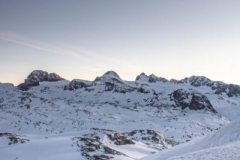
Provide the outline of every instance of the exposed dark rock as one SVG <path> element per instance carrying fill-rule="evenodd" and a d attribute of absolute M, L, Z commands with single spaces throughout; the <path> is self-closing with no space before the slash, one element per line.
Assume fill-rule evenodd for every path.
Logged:
<path fill-rule="evenodd" d="M 116 84 L 111 82 L 105 82 L 105 91 L 113 91 L 121 93 L 125 93 L 134 91 L 136 88 L 130 86 L 126 84 L 118 84 L 120 83 Z"/>
<path fill-rule="evenodd" d="M 85 91 L 90 92 L 94 91 L 95 89 L 90 87 L 86 87 L 85 90 Z"/>
<path fill-rule="evenodd" d="M 180 89 L 175 91 L 170 95 L 170 99 L 174 101 L 177 106 L 183 108 L 181 109 L 189 108 L 191 110 L 198 110 L 207 109 L 213 112 L 213 113 L 217 113 L 216 111 L 211 104 L 208 98 L 204 95 L 194 90 L 186 90 Z"/>
<path fill-rule="evenodd" d="M 207 86 L 213 82 L 209 79 L 203 76 L 192 76 L 188 78 L 187 77 L 177 82 L 180 83 L 189 83 L 193 86 L 197 87 L 202 86 Z"/>
<path fill-rule="evenodd" d="M 211 87 L 211 89 L 215 91 L 215 94 L 219 94 L 226 93 L 227 95 L 227 91 L 228 85 L 222 82 L 215 81 L 217 82 L 213 82 L 207 85 L 207 86 Z"/>
<path fill-rule="evenodd" d="M 27 78 L 24 83 L 22 83 L 19 85 L 18 86 L 19 89 L 24 91 L 28 90 L 32 87 L 37 86 L 39 86 L 40 81 L 41 82 L 48 81 L 46 82 L 59 81 L 64 80 L 64 78 L 63 78 L 58 75 L 54 73 L 49 73 L 45 71 L 37 70 L 35 70 L 29 74 Z"/>
<path fill-rule="evenodd" d="M 121 93 L 133 92 L 136 88 L 130 86 L 126 84 L 117 84 L 119 85 L 115 85 L 115 90 L 113 91 Z"/>
<path fill-rule="evenodd" d="M 141 87 L 137 89 L 138 92 L 146 94 L 150 93 L 150 90 L 146 89 L 142 87 Z"/>
<path fill-rule="evenodd" d="M 240 87 L 239 85 L 229 84 L 224 83 L 219 81 L 213 81 L 203 76 L 190 76 L 192 77 L 181 79 L 183 80 L 177 81 L 177 83 L 189 83 L 193 86 L 197 87 L 204 86 L 211 87 L 212 90 L 215 91 L 215 94 L 221 94 L 225 93 L 230 97 L 235 96 L 239 96 L 240 94 Z M 174 82 L 176 83 L 176 81 Z"/>
<path fill-rule="evenodd" d="M 30 85 L 36 85 L 40 82 L 49 81 L 47 82 L 56 81 L 64 80 L 63 78 L 58 75 L 54 73 L 48 73 L 45 71 L 37 70 L 33 70 L 35 71 L 31 72 L 25 81 L 25 83 L 29 84 Z"/>
<path fill-rule="evenodd" d="M 111 133 L 115 133 L 117 131 L 107 129 L 93 128 L 90 129 L 93 130 L 98 131 L 102 133 L 106 133 L 110 132 Z"/>
<path fill-rule="evenodd" d="M 94 82 L 96 84 L 105 84 L 107 82 L 114 83 L 114 84 L 118 83 L 123 84 L 125 83 L 116 72 L 113 71 L 109 71 L 107 72 L 100 77 L 97 77 Z"/>
<path fill-rule="evenodd" d="M 128 136 L 133 136 L 138 133 L 144 134 L 146 134 L 144 132 L 146 131 L 144 130 L 134 130 L 126 134 L 130 135 Z"/>
<path fill-rule="evenodd" d="M 107 134 L 107 135 L 110 139 L 110 140 L 114 142 L 114 144 L 119 145 L 134 144 L 135 144 L 132 140 L 128 139 L 127 138 L 127 137 L 122 134 L 118 133 L 113 133 L 115 134 Z"/>
<path fill-rule="evenodd" d="M 169 82 L 172 83 L 178 83 L 178 80 L 174 79 L 170 79 Z"/>
<path fill-rule="evenodd" d="M 240 86 L 239 85 L 235 85 L 231 84 L 228 86 L 229 93 L 228 91 L 228 95 L 229 97 L 236 96 L 240 96 Z"/>
<path fill-rule="evenodd" d="M 191 102 L 190 103 L 189 109 L 194 110 L 201 110 L 207 108 L 213 112 L 216 113 L 216 112 L 213 108 L 210 102 L 206 96 L 205 95 L 193 93 Z"/>
<path fill-rule="evenodd" d="M 109 82 L 105 82 L 105 91 L 112 91 L 114 88 L 114 83 Z"/>
<path fill-rule="evenodd" d="M 152 74 L 149 76 L 148 76 L 144 73 L 142 73 L 136 77 L 136 81 L 141 80 L 141 78 L 147 79 L 147 81 L 151 83 L 162 82 L 167 82 L 168 80 L 164 78 L 155 76 L 156 75 Z"/>
<path fill-rule="evenodd" d="M 76 137 L 72 139 L 75 140 L 77 140 L 77 145 L 80 149 L 83 156 L 90 160 L 108 160 L 113 158 L 113 157 L 109 155 L 120 155 L 127 156 L 125 154 L 110 148 L 111 147 L 106 146 L 98 140 L 100 139 L 98 138 L 80 137 Z M 97 153 L 94 153 L 95 152 Z"/>
<path fill-rule="evenodd" d="M 156 144 L 155 147 L 155 148 L 160 150 L 165 149 L 169 146 L 174 146 L 178 144 L 180 144 L 179 143 L 169 138 L 164 137 L 162 136 L 157 132 L 153 130 L 135 130 L 124 134 L 138 141 L 140 141 L 144 143 L 149 144 L 149 142 L 153 142 L 151 143 Z"/>
<path fill-rule="evenodd" d="M 167 82 L 168 80 L 164 78 L 155 76 L 156 75 L 152 74 L 149 76 L 149 81 L 150 83 L 161 82 Z"/>
<path fill-rule="evenodd" d="M 136 81 L 140 79 L 142 77 L 147 77 L 148 79 L 148 77 L 143 71 L 141 74 L 136 77 Z"/>
<path fill-rule="evenodd" d="M 181 89 L 174 91 L 170 96 L 171 100 L 174 100 L 177 106 L 181 107 L 183 109 L 187 108 L 188 106 L 189 108 L 190 100 L 190 92 L 185 91 L 182 89 Z M 187 100 L 189 101 L 186 101 Z"/>
<path fill-rule="evenodd" d="M 79 80 L 75 79 L 76 80 L 72 80 L 69 84 L 64 86 L 64 90 L 75 90 L 88 87 L 92 86 L 92 82 L 88 81 Z"/>
<path fill-rule="evenodd" d="M 85 88 L 85 90 L 90 92 L 94 90 L 94 86 L 98 85 L 105 85 L 105 91 L 112 91 L 120 93 L 123 93 L 132 92 L 136 90 L 141 93 L 146 94 L 151 92 L 152 91 L 148 89 L 148 87 L 142 85 L 148 85 L 141 82 L 145 81 L 151 83 L 161 82 L 165 83 L 166 82 L 181 84 L 187 83 L 191 85 L 192 86 L 197 87 L 204 86 L 211 87 L 215 94 L 221 94 L 225 93 L 226 94 L 230 97 L 235 96 L 240 96 L 240 86 L 231 84 L 229 85 L 219 81 L 213 81 L 206 77 L 202 76 L 195 76 L 187 77 L 183 79 L 178 81 L 179 80 L 171 79 L 169 82 L 166 78 L 158 77 L 153 74 L 152 74 L 148 76 L 144 73 L 142 73 L 138 76 L 137 77 L 135 82 L 136 86 L 137 87 L 129 85 L 127 82 L 122 80 L 116 72 L 112 71 L 107 71 L 103 76 L 99 77 L 96 78 L 93 82 L 80 80 L 74 80 L 64 87 L 65 90 L 74 90 L 82 88 Z M 32 86 L 39 85 L 39 80 L 34 81 L 36 80 L 32 79 L 30 87 L 28 84 L 24 83 L 17 86 L 23 90 L 27 90 Z M 41 79 L 46 79 L 46 73 L 44 72 L 42 73 L 41 73 L 38 79 L 43 80 Z M 187 105 L 183 105 L 183 109 L 187 107 Z M 50 80 L 54 80 L 54 78 L 47 78 Z M 87 88 L 91 86 L 93 86 L 92 88 Z M 52 77 L 57 77 L 55 76 L 49 76 Z M 30 76 L 28 77 L 32 77 L 34 76 Z"/>
<path fill-rule="evenodd" d="M 106 72 L 103 76 L 110 76 L 115 77 L 120 79 L 120 76 L 114 71 L 110 71 Z"/>
<path fill-rule="evenodd" d="M 0 133 L 0 137 L 5 137 L 9 139 L 11 141 L 7 144 L 10 145 L 18 143 L 24 143 L 30 140 L 22 138 L 20 136 L 9 133 Z"/>
<path fill-rule="evenodd" d="M 155 106 L 156 107 L 161 106 L 161 103 L 158 95 L 156 95 L 152 94 L 154 95 L 145 100 L 147 106 Z"/>
<path fill-rule="evenodd" d="M 25 91 L 29 90 L 32 86 L 30 86 L 25 83 L 22 83 L 17 86 L 20 90 Z M 39 84 L 38 83 L 38 85 L 39 85 Z"/>
<path fill-rule="evenodd" d="M 105 135 L 107 135 L 112 142 L 117 145 L 135 144 L 132 140 L 127 138 L 125 135 L 120 133 L 113 130 L 103 129 L 95 128 L 90 129 L 96 131 L 97 131 Z"/>
<path fill-rule="evenodd" d="M 109 160 L 114 158 L 106 155 L 100 155 L 102 154 L 98 155 L 93 155 L 93 160 Z"/>

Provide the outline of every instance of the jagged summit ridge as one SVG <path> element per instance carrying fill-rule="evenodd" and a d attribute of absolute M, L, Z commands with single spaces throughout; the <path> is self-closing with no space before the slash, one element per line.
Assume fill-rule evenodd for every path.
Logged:
<path fill-rule="evenodd" d="M 168 82 L 168 80 L 166 78 L 160 77 L 155 76 L 157 75 L 152 74 L 148 76 L 143 72 L 141 74 L 136 77 L 136 81 L 146 81 L 151 83 L 162 82 Z"/>
<path fill-rule="evenodd" d="M 158 77 L 153 74 L 152 74 L 148 76 L 144 73 L 142 73 L 136 77 L 136 81 L 139 82 L 144 83 L 148 82 L 151 83 L 155 83 L 159 82 L 164 83 L 183 84 L 190 84 L 190 85 L 195 87 L 206 86 L 211 88 L 215 93 L 216 94 L 226 94 L 230 97 L 235 96 L 240 96 L 240 87 L 239 85 L 231 84 L 227 84 L 223 82 L 219 81 L 213 81 L 210 79 L 204 76 L 195 76 L 187 77 L 183 79 L 180 80 L 172 79 L 168 81 L 167 79 L 160 77 Z"/>
<path fill-rule="evenodd" d="M 194 87 L 198 87 L 203 86 L 209 87 L 213 90 L 215 94 L 226 94 L 230 97 L 235 96 L 240 96 L 240 87 L 239 85 L 229 84 L 224 83 L 220 81 L 213 81 L 208 78 L 204 76 L 195 76 L 187 77 L 183 79 L 179 80 L 172 79 L 170 80 L 165 79 L 167 78 L 159 77 L 153 74 L 149 75 L 149 76 L 144 73 L 142 73 L 136 77 L 135 84 L 141 86 L 145 85 L 146 86 L 150 83 L 167 83 L 180 84 L 178 85 L 185 84 L 189 84 Z M 67 89 L 74 90 L 80 88 L 89 87 L 89 86 L 102 84 L 107 86 L 108 90 L 112 90 L 114 88 L 121 88 L 121 89 L 121 93 L 126 91 L 122 91 L 122 89 L 124 90 L 128 87 L 127 91 L 133 91 L 137 88 L 131 84 L 131 85 L 126 81 L 122 80 L 118 74 L 114 71 L 108 71 L 101 76 L 96 78 L 94 81 L 75 80 L 72 80 L 72 83 L 68 85 L 70 86 L 64 88 Z M 40 81 L 41 82 L 45 82 L 60 81 L 65 79 L 61 77 L 57 74 L 53 73 L 49 73 L 45 71 L 39 70 L 34 70 L 34 71 L 30 73 L 24 83 L 21 84 L 17 87 L 22 90 L 27 90 L 34 86 L 38 86 Z M 144 92 L 150 92 L 148 91 L 143 91 L 143 89 L 138 89 Z"/>
<path fill-rule="evenodd" d="M 104 82 L 113 83 L 125 83 L 115 71 L 108 71 L 105 73 L 100 77 L 97 77 L 95 80 L 96 83 L 106 83 Z"/>
<path fill-rule="evenodd" d="M 121 77 L 114 71 L 107 71 L 107 72 L 102 75 L 105 76 L 109 76 L 119 78 Z"/>
<path fill-rule="evenodd" d="M 25 83 L 33 83 L 31 84 L 45 81 L 55 81 L 64 80 L 64 78 L 60 77 L 58 74 L 54 73 L 49 73 L 45 71 L 39 70 L 35 70 L 30 73 L 25 81 Z"/>
<path fill-rule="evenodd" d="M 215 91 L 215 94 L 226 94 L 230 97 L 235 96 L 239 96 L 240 94 L 240 86 L 238 85 L 231 84 L 227 84 L 223 82 L 219 81 L 213 81 L 208 78 L 204 76 L 190 76 L 192 77 L 187 77 L 177 82 L 177 83 L 181 84 L 188 83 L 193 86 L 196 87 L 204 86 L 211 87 L 212 90 Z"/>

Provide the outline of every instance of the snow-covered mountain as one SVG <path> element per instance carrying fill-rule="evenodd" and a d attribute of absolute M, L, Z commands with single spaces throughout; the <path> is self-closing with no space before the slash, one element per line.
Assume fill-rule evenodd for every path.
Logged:
<path fill-rule="evenodd" d="M 240 112 L 240 86 L 216 81 L 212 81 L 206 77 L 194 76 L 180 80 L 169 80 L 152 74 L 148 76 L 143 73 L 137 76 L 136 81 L 126 81 L 120 78 L 118 74 L 113 71 L 107 72 L 93 81 L 89 81 L 78 79 L 68 81 L 53 72 L 49 74 L 45 71 L 35 70 L 27 78 L 24 83 L 16 87 L 11 84 L 0 83 L 0 156 L 7 160 L 17 159 L 22 160 L 42 159 L 46 160 L 50 159 L 67 160 L 96 159 L 139 159 L 148 156 L 154 155 L 157 160 L 157 152 L 161 153 L 179 148 L 183 145 L 188 146 L 198 140 L 219 132 L 223 130 L 225 126 L 238 117 Z M 218 145 L 211 147 L 220 147 Z"/>

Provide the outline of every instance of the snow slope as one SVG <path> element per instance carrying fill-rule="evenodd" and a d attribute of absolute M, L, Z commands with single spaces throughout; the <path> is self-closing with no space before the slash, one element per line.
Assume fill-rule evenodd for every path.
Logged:
<path fill-rule="evenodd" d="M 208 149 L 201 150 L 196 152 L 192 152 L 179 156 L 173 157 L 167 160 L 239 160 L 240 158 L 240 141 L 236 141 L 238 142 L 235 142 L 224 145 L 217 147 L 215 147 Z"/>
<path fill-rule="evenodd" d="M 78 160 L 85 157 L 82 157 L 77 151 L 76 153 L 77 148 L 73 146 L 72 145 L 71 139 L 72 135 L 67 135 L 64 134 L 60 135 L 26 135 L 26 136 L 30 141 L 26 143 L 22 144 L 10 145 L 12 146 L 5 147 L 0 144 L 0 153 L 1 157 L 5 160 L 16 160 L 14 159 L 23 160 L 52 160 L 56 159 L 67 160 L 71 159 L 72 160 Z"/>
<path fill-rule="evenodd" d="M 197 155 L 196 158 L 203 159 L 203 157 L 199 157 L 201 154 L 207 152 L 209 156 L 217 155 L 219 156 L 223 156 L 223 160 L 228 158 L 232 156 L 236 159 L 236 157 L 240 158 L 238 153 L 234 156 L 235 151 L 239 151 L 240 143 L 239 144 L 240 138 L 240 117 L 232 122 L 228 125 L 222 128 L 218 131 L 203 138 L 193 141 L 188 144 L 180 145 L 171 149 L 163 151 L 164 152 L 155 155 L 144 158 L 144 159 L 161 160 L 165 160 L 180 159 L 181 156 L 183 160 L 187 159 L 186 160 L 190 157 L 194 158 L 194 155 Z M 228 155 L 220 155 L 222 154 L 220 150 L 223 150 L 224 154 L 228 152 Z M 230 148 L 226 149 L 226 147 L 233 147 L 233 151 L 232 153 Z M 215 151 L 219 149 L 219 153 Z M 174 158 L 174 157 L 178 157 L 179 158 Z"/>

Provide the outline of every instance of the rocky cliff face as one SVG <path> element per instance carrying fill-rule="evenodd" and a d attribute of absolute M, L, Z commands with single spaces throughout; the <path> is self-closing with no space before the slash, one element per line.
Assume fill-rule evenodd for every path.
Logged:
<path fill-rule="evenodd" d="M 60 81 L 65 79 L 61 77 L 55 73 L 49 73 L 45 71 L 37 70 L 35 70 L 29 74 L 27 78 L 26 80 L 25 78 L 25 82 L 19 85 L 18 86 L 19 89 L 23 90 L 27 90 L 34 86 L 39 86 L 40 81 L 41 82 L 48 81 L 46 82 Z"/>
<path fill-rule="evenodd" d="M 217 113 L 216 110 L 215 110 L 207 97 L 199 92 L 196 91 L 191 89 L 192 90 L 186 90 L 180 89 L 175 91 L 170 95 L 172 101 L 173 100 L 175 102 L 176 106 L 180 107 L 183 109 L 188 108 L 191 110 L 199 110 L 206 109 L 212 111 L 213 113 Z"/>

